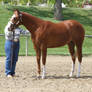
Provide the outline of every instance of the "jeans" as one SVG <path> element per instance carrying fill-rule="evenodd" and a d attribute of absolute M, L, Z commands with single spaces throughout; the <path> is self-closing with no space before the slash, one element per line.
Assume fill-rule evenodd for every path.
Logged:
<path fill-rule="evenodd" d="M 14 42 L 9 40 L 6 40 L 5 45 L 6 61 L 5 62 L 5 70 L 6 76 L 10 74 L 10 75 L 14 75 L 15 74 L 16 62 L 18 61 L 18 57 L 20 45 L 19 40 L 18 42 Z"/>

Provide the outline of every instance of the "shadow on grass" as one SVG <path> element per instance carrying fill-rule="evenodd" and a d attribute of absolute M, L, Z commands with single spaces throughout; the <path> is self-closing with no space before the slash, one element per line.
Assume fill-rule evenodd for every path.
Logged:
<path fill-rule="evenodd" d="M 50 9 L 45 10 L 47 9 L 42 9 L 41 7 L 41 9 L 34 7 L 29 7 L 15 6 L 10 6 L 6 8 L 7 10 L 12 11 L 16 9 L 20 10 L 21 11 L 26 12 L 33 15 L 34 16 L 43 17 L 47 17 L 52 18 L 53 16 L 53 11 L 50 10 L 52 9 L 48 10 Z"/>
<path fill-rule="evenodd" d="M 79 21 L 81 24 L 92 27 L 92 10 L 88 10 L 80 9 L 82 10 L 78 9 L 74 9 L 68 8 L 66 9 L 64 9 L 63 12 L 64 16 L 64 20 L 71 19 Z M 69 11 L 70 11 L 70 12 L 69 13 Z"/>

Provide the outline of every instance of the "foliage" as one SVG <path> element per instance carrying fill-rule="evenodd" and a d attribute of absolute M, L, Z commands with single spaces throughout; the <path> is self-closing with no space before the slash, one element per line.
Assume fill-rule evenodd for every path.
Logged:
<path fill-rule="evenodd" d="M 91 0 L 87 3 L 92 4 L 92 0 Z"/>
<path fill-rule="evenodd" d="M 55 4 L 55 0 L 48 0 L 47 3 L 50 4 Z"/>
<path fill-rule="evenodd" d="M 0 0 L 0 2 L 4 1 L 2 2 L 7 3 L 14 5 L 19 5 L 17 4 L 26 5 L 29 1 L 30 3 L 31 4 L 44 3 L 43 0 Z"/>
<path fill-rule="evenodd" d="M 36 4 L 36 5 L 40 3 L 46 3 L 53 6 L 55 4 L 56 0 L 0 0 L 0 2 L 3 1 L 4 3 L 8 3 L 14 5 L 19 5 L 17 4 L 26 5 L 29 1 L 30 3 L 31 4 Z M 71 7 L 82 7 L 84 3 L 87 3 L 92 4 L 92 0 L 62 0 L 62 1 L 66 6 Z"/>
<path fill-rule="evenodd" d="M 78 7 L 79 8 L 80 6 L 81 8 L 84 2 L 84 0 L 63 0 L 64 3 L 69 7 Z"/>

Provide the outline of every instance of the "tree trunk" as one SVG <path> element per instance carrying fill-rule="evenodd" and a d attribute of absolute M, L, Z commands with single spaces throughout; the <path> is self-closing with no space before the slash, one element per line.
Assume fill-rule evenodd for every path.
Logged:
<path fill-rule="evenodd" d="M 62 0 L 56 0 L 55 6 L 54 7 L 55 11 L 54 14 L 54 18 L 58 20 L 62 20 Z"/>
<path fill-rule="evenodd" d="M 43 0 L 42 3 L 47 3 L 47 0 Z"/>

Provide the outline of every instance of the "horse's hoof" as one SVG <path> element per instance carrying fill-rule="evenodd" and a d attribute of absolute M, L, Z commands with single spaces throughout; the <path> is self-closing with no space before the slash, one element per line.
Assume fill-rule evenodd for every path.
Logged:
<path fill-rule="evenodd" d="M 73 77 L 73 74 L 71 73 L 70 72 L 69 77 Z"/>
<path fill-rule="evenodd" d="M 80 78 L 80 75 L 75 76 L 78 78 Z"/>
<path fill-rule="evenodd" d="M 41 76 L 37 76 L 36 79 L 41 79 Z"/>
<path fill-rule="evenodd" d="M 47 77 L 43 76 L 40 78 L 44 79 Z"/>
<path fill-rule="evenodd" d="M 70 75 L 68 76 L 71 78 L 74 76 Z"/>

